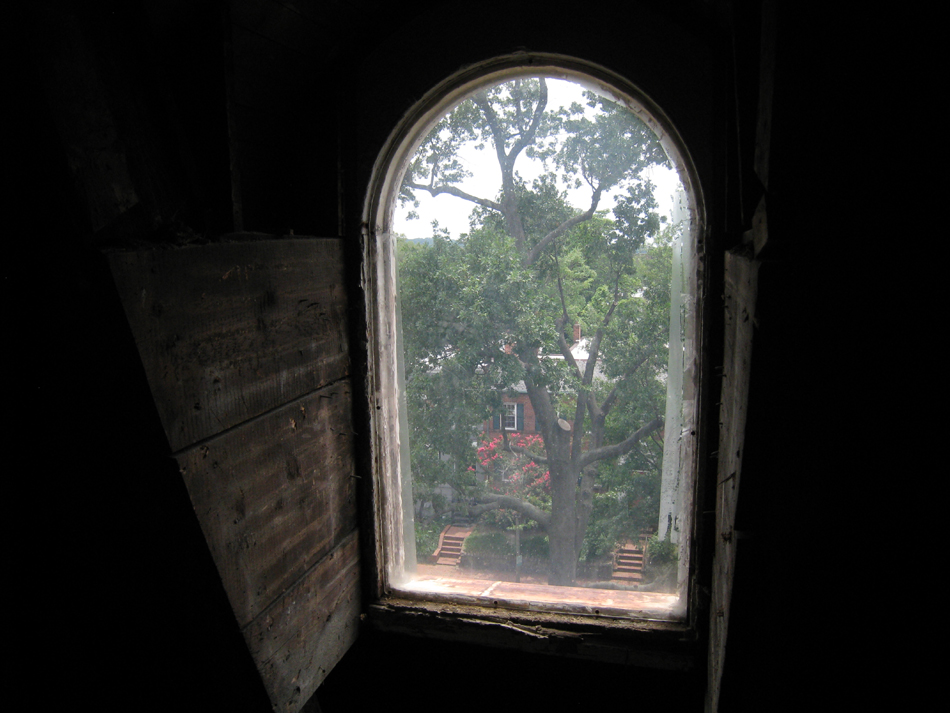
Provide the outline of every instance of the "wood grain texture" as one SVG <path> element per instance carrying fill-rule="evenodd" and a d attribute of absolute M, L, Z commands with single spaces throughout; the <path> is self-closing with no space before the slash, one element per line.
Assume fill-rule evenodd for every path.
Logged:
<path fill-rule="evenodd" d="M 737 538 L 734 529 L 742 464 L 750 376 L 754 317 L 757 295 L 758 261 L 748 255 L 751 245 L 726 253 L 725 270 L 725 327 L 723 381 L 720 414 L 719 463 L 716 491 L 716 529 L 711 612 L 706 711 L 716 711 L 727 642 L 729 611 L 735 567 Z"/>
<path fill-rule="evenodd" d="M 584 615 L 487 607 L 480 603 L 452 601 L 444 602 L 388 597 L 367 607 L 365 625 L 382 632 L 421 637 L 549 655 L 577 657 L 612 663 L 670 670 L 686 670 L 696 665 L 696 647 L 686 625 L 676 622 L 653 621 L 610 617 L 593 620 Z"/>
<path fill-rule="evenodd" d="M 341 240 L 289 239 L 257 242 L 243 242 L 110 254 L 111 267 L 171 449 L 175 452 L 346 376 L 349 368 L 342 248 Z"/>
<path fill-rule="evenodd" d="M 247 624 L 301 577 L 356 527 L 357 517 L 349 384 L 345 382 L 327 387 L 178 455 L 177 460 L 199 520 L 240 627 Z"/>
<path fill-rule="evenodd" d="M 306 703 L 329 672 L 353 643 L 357 635 L 360 612 L 359 583 L 359 551 L 357 534 L 354 530 L 335 550 L 329 553 L 294 586 L 244 630 L 245 639 L 258 668 L 275 710 L 296 712 Z"/>
<path fill-rule="evenodd" d="M 165 431 L 238 624 L 242 630 L 275 710 L 298 711 L 354 640 L 359 619 L 357 513 L 342 246 L 339 240 L 289 239 L 231 243 L 111 254 L 110 264 Z"/>

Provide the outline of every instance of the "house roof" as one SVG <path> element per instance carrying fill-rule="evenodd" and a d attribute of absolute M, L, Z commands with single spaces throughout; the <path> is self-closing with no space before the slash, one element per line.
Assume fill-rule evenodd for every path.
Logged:
<path fill-rule="evenodd" d="M 589 354 L 590 340 L 586 338 L 581 338 L 570 347 L 570 352 L 582 372 L 586 369 L 587 362 L 589 358 Z M 511 390 L 517 393 L 528 393 L 523 379 L 512 385 Z M 595 371 L 595 378 L 600 379 L 607 379 L 602 367 L 602 360 L 598 362 Z M 565 360 L 564 356 L 560 354 L 546 354 L 544 357 L 555 360 Z"/>

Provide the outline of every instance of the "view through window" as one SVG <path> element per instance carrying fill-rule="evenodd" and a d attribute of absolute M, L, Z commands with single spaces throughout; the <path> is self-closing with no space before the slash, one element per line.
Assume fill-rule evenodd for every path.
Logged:
<path fill-rule="evenodd" d="M 520 75 L 478 89 L 442 115 L 405 160 L 405 172 L 392 205 L 391 236 L 395 241 L 397 317 L 401 324 L 401 373 L 397 374 L 401 429 L 401 481 L 406 558 L 389 575 L 397 589 L 544 606 L 672 618 L 682 615 L 688 553 L 692 352 L 690 333 L 693 310 L 691 200 L 662 128 L 631 98 L 562 78 Z"/>

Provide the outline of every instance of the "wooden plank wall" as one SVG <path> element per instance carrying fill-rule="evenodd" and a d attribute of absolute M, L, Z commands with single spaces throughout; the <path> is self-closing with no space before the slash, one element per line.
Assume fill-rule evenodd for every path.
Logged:
<path fill-rule="evenodd" d="M 342 240 L 291 239 L 226 243 L 180 248 L 111 253 L 110 264 L 166 434 L 236 617 L 275 708 L 294 711 L 302 707 L 355 638 L 359 613 L 357 520 Z"/>
<path fill-rule="evenodd" d="M 734 528 L 742 469 L 742 453 L 745 441 L 746 419 L 751 368 L 752 341 L 758 281 L 758 261 L 751 256 L 752 245 L 746 244 L 726 253 L 725 272 L 725 328 L 722 394 L 720 410 L 719 464 L 716 488 L 716 530 L 712 588 L 706 712 L 713 713 L 718 710 L 720 685 L 725 661 L 730 608 L 738 538 Z"/>
<path fill-rule="evenodd" d="M 294 240 L 246 242 L 113 254 L 111 260 L 131 321 L 143 331 L 139 347 L 171 448 L 175 452 L 349 375 L 341 249 L 339 240 Z"/>

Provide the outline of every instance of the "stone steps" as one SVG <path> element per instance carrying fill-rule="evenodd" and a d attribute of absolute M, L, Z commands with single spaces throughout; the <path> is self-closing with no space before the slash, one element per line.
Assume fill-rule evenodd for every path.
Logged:
<path fill-rule="evenodd" d="M 611 579 L 626 584 L 638 584 L 642 579 L 642 572 L 644 564 L 644 554 L 646 543 L 650 533 L 646 532 L 641 532 L 636 544 L 629 540 L 616 551 L 614 558 L 614 566 Z"/>
<path fill-rule="evenodd" d="M 435 564 L 447 566 L 457 566 L 459 562 L 462 552 L 462 547 L 464 540 L 472 531 L 472 527 L 460 527 L 456 525 L 449 525 L 443 531 L 440 536 L 440 543 L 436 550 L 432 556 L 432 560 Z"/>

